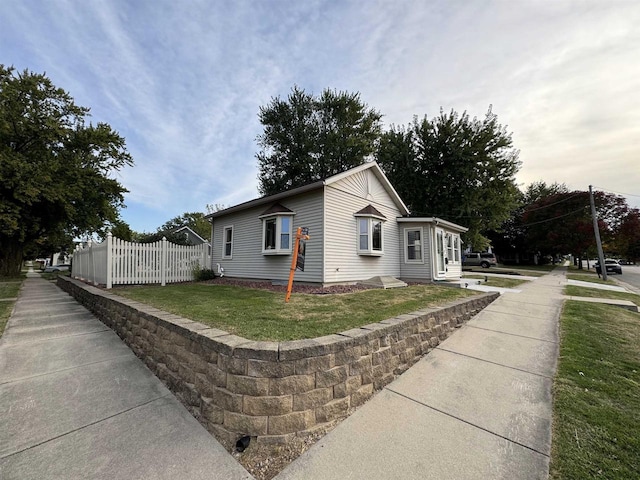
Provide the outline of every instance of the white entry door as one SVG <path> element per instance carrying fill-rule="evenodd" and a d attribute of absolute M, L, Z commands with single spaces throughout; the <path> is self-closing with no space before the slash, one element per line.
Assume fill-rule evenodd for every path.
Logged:
<path fill-rule="evenodd" d="M 445 254 L 445 235 L 443 229 L 436 228 L 435 255 L 435 260 L 436 278 L 445 278 L 446 273 Z"/>

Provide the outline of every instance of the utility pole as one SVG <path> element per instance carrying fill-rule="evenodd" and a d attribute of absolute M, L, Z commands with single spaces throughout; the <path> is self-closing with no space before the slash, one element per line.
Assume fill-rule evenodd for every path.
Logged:
<path fill-rule="evenodd" d="M 589 188 L 591 209 L 593 221 L 594 231 L 597 247 L 599 261 L 599 265 L 601 270 L 603 280 L 607 281 L 607 275 L 606 268 L 600 235 L 598 225 L 598 221 L 596 213 L 595 205 L 592 188 L 590 184 Z"/>

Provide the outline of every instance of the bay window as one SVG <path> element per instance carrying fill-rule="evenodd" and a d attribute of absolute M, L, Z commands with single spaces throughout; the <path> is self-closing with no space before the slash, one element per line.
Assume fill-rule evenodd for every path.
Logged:
<path fill-rule="evenodd" d="M 357 225 L 357 250 L 358 254 L 362 255 L 379 256 L 383 254 L 383 224 L 386 218 L 372 206 L 370 205 L 355 214 Z"/>
<path fill-rule="evenodd" d="M 262 219 L 263 223 L 263 246 L 262 253 L 268 255 L 291 254 L 292 222 L 292 215 L 277 215 L 268 217 Z"/>

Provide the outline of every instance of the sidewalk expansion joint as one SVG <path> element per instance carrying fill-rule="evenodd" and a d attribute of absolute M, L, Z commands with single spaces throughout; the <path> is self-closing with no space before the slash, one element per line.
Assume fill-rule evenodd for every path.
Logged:
<path fill-rule="evenodd" d="M 124 354 L 112 357 L 97 361 L 76 365 L 61 369 L 27 376 L 14 379 L 4 382 L 0 382 L 0 386 L 8 385 L 36 378 L 59 373 L 84 367 L 98 364 L 106 362 L 130 357 L 133 352 Z"/>
<path fill-rule="evenodd" d="M 22 449 L 18 451 L 10 453 L 4 456 L 0 456 L 0 460 L 5 459 L 24 452 L 50 442 L 61 438 L 84 429 L 98 424 L 134 410 L 145 406 L 158 400 L 172 396 L 172 392 L 166 395 L 160 396 L 114 414 L 79 427 L 58 435 L 49 439 L 40 442 Z"/>
<path fill-rule="evenodd" d="M 540 338 L 523 335 L 498 330 L 471 325 L 467 324 L 467 327 L 472 328 L 481 329 L 479 330 L 489 331 L 502 334 L 523 338 L 539 341 L 545 342 L 553 344 L 559 344 L 559 342 Z"/>
<path fill-rule="evenodd" d="M 94 320 L 96 317 L 87 310 L 83 308 L 81 311 L 65 313 L 61 313 L 53 315 L 49 315 L 45 317 L 47 320 L 60 317 L 76 316 L 81 315 L 86 315 Z M 13 315 L 12 315 L 11 319 L 17 322 L 33 318 L 33 314 L 26 315 L 21 312 L 19 312 Z"/>
<path fill-rule="evenodd" d="M 506 312 L 495 310 L 490 309 L 490 307 L 487 307 L 480 312 L 481 313 L 485 313 L 483 312 L 509 315 L 515 317 L 540 320 L 540 316 L 536 315 L 529 315 L 515 314 L 510 312 Z"/>
<path fill-rule="evenodd" d="M 550 455 L 512 439 L 499 434 L 488 429 L 468 421 L 457 416 L 419 401 L 396 391 L 386 386 L 385 389 L 397 395 L 437 412 L 459 421 L 473 427 L 488 433 L 494 436 L 505 440 L 519 446 L 550 459 Z"/>
<path fill-rule="evenodd" d="M 562 298 L 559 296 L 557 299 L 557 303 L 551 305 L 547 304 L 531 302 L 519 301 L 516 299 L 503 298 L 503 302 L 508 303 L 514 303 L 520 305 L 531 305 L 545 308 L 552 309 L 558 308 L 562 301 Z"/>
<path fill-rule="evenodd" d="M 6 345 L 7 348 L 20 347 L 20 346 L 37 344 L 44 343 L 57 340 L 82 336 L 91 335 L 107 331 L 111 332 L 112 330 L 106 326 L 104 329 L 88 332 L 66 335 L 59 336 L 46 338 L 39 340 L 26 341 L 13 344 Z"/>
<path fill-rule="evenodd" d="M 518 371 L 532 375 L 553 380 L 554 377 L 542 374 L 511 366 L 485 359 L 457 352 L 439 347 L 436 347 L 435 350 L 438 350 L 473 359 L 491 364 Z"/>

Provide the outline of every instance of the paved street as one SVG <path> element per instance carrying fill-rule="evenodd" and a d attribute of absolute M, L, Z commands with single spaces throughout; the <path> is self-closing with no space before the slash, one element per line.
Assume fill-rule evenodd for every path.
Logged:
<path fill-rule="evenodd" d="M 640 265 L 622 265 L 623 275 L 612 275 L 611 278 L 614 279 L 619 280 L 628 284 L 635 288 L 638 291 L 635 293 L 640 293 Z"/>

